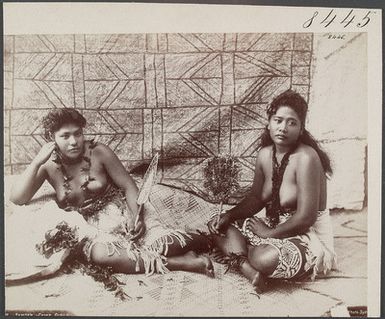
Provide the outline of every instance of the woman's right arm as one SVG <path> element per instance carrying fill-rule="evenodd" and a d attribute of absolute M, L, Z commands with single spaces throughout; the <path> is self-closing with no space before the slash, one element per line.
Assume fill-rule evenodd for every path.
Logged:
<path fill-rule="evenodd" d="M 230 222 L 240 219 L 244 219 L 252 216 L 258 212 L 263 208 L 265 204 L 262 200 L 262 192 L 264 181 L 264 177 L 261 158 L 264 155 L 259 153 L 257 157 L 256 163 L 254 171 L 254 177 L 252 186 L 247 196 L 239 203 L 234 207 L 228 210 L 227 213 L 230 217 Z"/>
<path fill-rule="evenodd" d="M 14 204 L 21 205 L 28 203 L 40 187 L 47 177 L 47 173 L 44 164 L 50 157 L 55 147 L 55 142 L 49 142 L 43 146 L 38 154 L 26 169 L 19 177 L 16 184 L 13 185 L 10 195 L 10 199 Z"/>
<path fill-rule="evenodd" d="M 218 234 L 225 231 L 230 224 L 236 220 L 240 219 L 244 219 L 252 216 L 258 212 L 263 208 L 265 204 L 262 200 L 262 191 L 264 183 L 264 175 L 262 167 L 262 158 L 266 155 L 264 150 L 262 150 L 258 153 L 254 173 L 254 177 L 252 186 L 247 196 L 239 203 L 234 207 L 228 210 L 226 214 L 221 215 L 219 219 L 214 219 L 209 222 L 208 225 L 210 232 L 213 233 Z"/>

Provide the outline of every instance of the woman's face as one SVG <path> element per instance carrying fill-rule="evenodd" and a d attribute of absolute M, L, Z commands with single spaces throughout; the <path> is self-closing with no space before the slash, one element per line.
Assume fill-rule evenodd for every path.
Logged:
<path fill-rule="evenodd" d="M 64 124 L 59 130 L 54 133 L 54 140 L 61 153 L 66 157 L 73 159 L 77 158 L 81 155 L 83 151 L 84 141 L 84 137 L 82 128 L 74 124 Z"/>
<path fill-rule="evenodd" d="M 289 147 L 295 143 L 296 143 L 300 134 L 302 129 L 302 125 L 300 120 L 297 114 L 291 107 L 285 106 L 280 106 L 275 114 L 271 117 L 269 121 L 268 128 L 270 133 L 270 137 L 277 146 L 285 147 Z"/>

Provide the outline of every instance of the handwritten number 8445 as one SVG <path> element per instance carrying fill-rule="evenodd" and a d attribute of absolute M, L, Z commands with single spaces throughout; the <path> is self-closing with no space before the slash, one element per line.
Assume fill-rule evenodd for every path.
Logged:
<path fill-rule="evenodd" d="M 324 17 L 325 18 L 318 23 L 323 24 L 325 28 L 327 27 L 334 22 L 338 22 L 336 13 L 334 13 L 334 9 L 333 9 L 329 11 L 329 13 Z M 356 15 L 353 14 L 354 10 L 352 9 L 351 9 L 348 14 L 344 16 L 344 17 L 339 23 L 343 24 L 345 28 L 351 24 L 356 21 Z M 365 16 L 361 18 L 361 20 L 355 25 L 360 28 L 361 28 L 367 25 L 370 21 L 370 16 L 373 12 L 372 11 L 368 11 Z M 303 23 L 303 28 L 308 28 L 318 19 L 322 19 L 320 18 L 315 19 L 319 15 L 319 11 L 315 11 L 312 17 L 307 20 Z"/>

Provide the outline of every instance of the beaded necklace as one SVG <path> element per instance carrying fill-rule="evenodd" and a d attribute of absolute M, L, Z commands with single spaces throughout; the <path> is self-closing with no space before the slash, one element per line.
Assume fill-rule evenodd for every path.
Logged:
<path fill-rule="evenodd" d="M 276 156 L 276 147 L 273 143 L 272 164 L 273 169 L 272 180 L 272 194 L 271 207 L 267 210 L 266 214 L 270 221 L 272 226 L 275 227 L 279 222 L 279 217 L 281 212 L 284 212 L 284 210 L 281 206 L 279 193 L 282 182 L 283 176 L 286 168 L 288 164 L 290 155 L 294 152 L 298 145 L 297 142 L 288 152 L 284 154 L 280 164 L 278 162 Z"/>
<path fill-rule="evenodd" d="M 64 204 L 64 210 L 68 211 L 77 210 L 79 207 L 70 204 L 69 197 L 72 191 L 72 188 L 70 183 L 74 176 L 69 175 L 66 170 L 64 164 L 70 164 L 85 162 L 85 166 L 81 167 L 80 172 L 85 174 L 85 182 L 79 188 L 84 192 L 87 198 L 88 192 L 88 185 L 90 182 L 95 180 L 95 178 L 90 176 L 91 160 L 92 152 L 97 144 L 93 139 L 90 140 L 88 156 L 84 155 L 84 149 L 82 154 L 78 160 L 73 161 L 69 161 L 64 158 L 59 152 L 56 152 L 56 157 L 52 160 L 58 165 L 57 169 L 62 173 L 63 179 L 63 186 L 65 191 Z"/>

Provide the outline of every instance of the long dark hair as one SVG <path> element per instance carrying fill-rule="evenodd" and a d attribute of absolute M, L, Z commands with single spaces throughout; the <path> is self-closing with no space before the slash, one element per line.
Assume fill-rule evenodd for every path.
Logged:
<path fill-rule="evenodd" d="M 316 140 L 305 128 L 305 123 L 308 107 L 307 103 L 301 95 L 296 92 L 291 90 L 287 90 L 279 95 L 274 99 L 270 105 L 267 110 L 268 120 L 270 121 L 271 117 L 276 113 L 279 107 L 283 106 L 287 106 L 293 109 L 297 114 L 301 122 L 302 128 L 302 132 L 299 137 L 298 142 L 308 145 L 314 149 L 317 153 L 321 161 L 324 170 L 327 175 L 332 175 L 332 171 L 330 159 L 326 152 L 321 148 Z M 258 149 L 268 146 L 273 144 L 267 125 L 259 138 L 258 145 Z"/>

